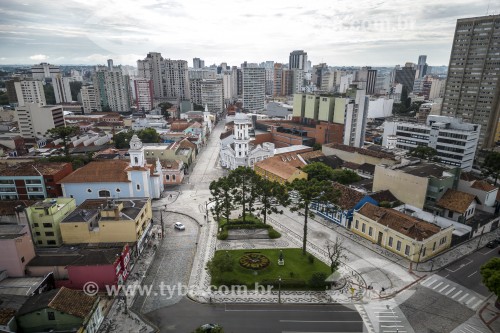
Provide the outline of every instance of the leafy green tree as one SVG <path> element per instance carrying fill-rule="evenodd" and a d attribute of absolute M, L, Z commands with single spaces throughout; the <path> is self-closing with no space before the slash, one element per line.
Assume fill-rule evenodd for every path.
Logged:
<path fill-rule="evenodd" d="M 234 201 L 236 205 L 241 205 L 242 209 L 242 215 L 243 221 L 246 221 L 246 216 L 247 212 L 252 213 L 253 209 L 253 204 L 255 200 L 255 194 L 256 184 L 258 180 L 257 173 L 256 175 L 255 171 L 248 167 L 243 167 L 241 166 L 236 169 L 231 171 L 228 176 L 228 180 L 233 184 L 233 189 Z"/>
<path fill-rule="evenodd" d="M 437 155 L 437 150 L 431 147 L 423 146 L 418 146 L 410 151 L 411 156 L 427 160 L 429 161 L 434 159 Z"/>
<path fill-rule="evenodd" d="M 482 280 L 483 284 L 487 287 L 489 291 L 493 292 L 497 298 L 497 303 L 499 302 L 500 292 L 500 257 L 496 257 L 491 259 L 487 262 L 480 268 L 480 272 L 482 276 Z"/>
<path fill-rule="evenodd" d="M 323 163 L 319 162 L 314 162 L 309 164 L 302 168 L 302 172 L 303 171 L 308 174 L 308 179 L 327 180 L 333 180 L 335 176 L 334 169 Z"/>
<path fill-rule="evenodd" d="M 81 90 L 82 84 L 82 82 L 78 81 L 72 81 L 74 82 L 70 82 L 70 87 L 72 99 L 73 101 L 77 101 L 78 99 L 78 94 Z"/>
<path fill-rule="evenodd" d="M 283 210 L 278 209 L 279 206 L 287 207 L 290 203 L 289 196 L 287 190 L 285 186 L 277 182 L 272 181 L 259 177 L 257 189 L 257 195 L 258 199 L 261 204 L 258 210 L 263 217 L 264 225 L 267 221 L 267 216 L 273 214 L 283 214 Z"/>
<path fill-rule="evenodd" d="M 326 286 L 326 282 L 325 281 L 327 277 L 327 275 L 323 272 L 314 272 L 309 281 L 309 285 L 314 288 L 323 288 Z"/>
<path fill-rule="evenodd" d="M 336 169 L 332 171 L 334 175 L 332 180 L 341 184 L 346 185 L 351 184 L 360 180 L 361 180 L 361 177 L 355 172 L 351 170 L 343 169 Z"/>
<path fill-rule="evenodd" d="M 322 145 L 319 143 L 315 143 L 313 146 L 313 150 L 315 151 L 322 150 Z"/>
<path fill-rule="evenodd" d="M 204 111 L 205 107 L 204 109 L 204 106 L 199 104 L 193 103 L 193 111 Z"/>
<path fill-rule="evenodd" d="M 52 85 L 53 84 L 45 84 L 44 87 L 44 93 L 46 101 L 46 102 L 48 105 L 52 105 L 56 104 L 54 89 Z"/>
<path fill-rule="evenodd" d="M 9 103 L 8 96 L 6 92 L 0 92 L 0 105 L 9 105 Z"/>
<path fill-rule="evenodd" d="M 130 148 L 129 143 L 132 137 L 135 132 L 131 130 L 127 131 L 126 131 L 115 134 L 113 138 L 113 141 L 116 149 L 126 149 Z"/>
<path fill-rule="evenodd" d="M 153 128 L 148 128 L 141 130 L 136 133 L 139 138 L 144 143 L 159 143 L 161 142 L 161 138 L 158 132 Z"/>
<path fill-rule="evenodd" d="M 209 199 L 217 202 L 216 206 L 219 211 L 212 210 L 212 213 L 217 216 L 222 215 L 228 222 L 229 220 L 231 211 L 234 209 L 234 196 L 233 191 L 234 187 L 230 180 L 226 177 L 222 177 L 217 180 L 212 181 L 209 187 L 210 191 L 212 197 Z"/>
<path fill-rule="evenodd" d="M 305 256 L 306 253 L 308 224 L 308 218 L 314 217 L 314 215 L 310 210 L 310 205 L 314 202 L 327 204 L 336 202 L 339 194 L 333 187 L 331 182 L 326 180 L 320 181 L 314 178 L 309 180 L 303 179 L 295 179 L 289 186 L 289 191 L 293 191 L 296 196 L 296 200 L 293 201 L 291 205 L 291 211 L 304 211 L 303 244 L 302 252 Z"/>
<path fill-rule="evenodd" d="M 166 119 L 168 119 L 170 117 L 170 113 L 167 110 L 171 108 L 174 105 L 168 102 L 164 102 L 157 105 L 160 107 L 161 113 L 165 118 Z"/>
<path fill-rule="evenodd" d="M 73 136 L 77 135 L 80 132 L 78 127 L 74 126 L 66 126 L 62 127 L 57 127 L 50 129 L 45 134 L 55 139 L 60 139 L 63 141 L 63 145 L 65 154 L 65 156 L 69 156 L 69 152 L 68 139 Z"/>
<path fill-rule="evenodd" d="M 483 168 L 483 173 L 487 176 L 493 176 L 495 180 L 495 187 L 497 184 L 498 177 L 500 173 L 500 153 L 498 152 L 490 152 L 486 157 L 484 161 L 482 166 Z"/>

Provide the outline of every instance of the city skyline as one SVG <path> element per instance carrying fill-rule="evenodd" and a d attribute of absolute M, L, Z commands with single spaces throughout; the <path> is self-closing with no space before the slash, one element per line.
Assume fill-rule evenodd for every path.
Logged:
<path fill-rule="evenodd" d="M 500 6 L 487 0 L 473 2 L 459 0 L 436 3 L 432 1 L 400 2 L 396 8 L 391 2 L 369 0 L 352 3 L 341 1 L 322 1 L 309 6 L 300 1 L 252 1 L 210 2 L 149 0 L 139 3 L 111 0 L 102 5 L 97 1 L 38 2 L 28 0 L 21 2 L 8 1 L 0 5 L 0 11 L 3 17 L 0 23 L 0 64 L 33 64 L 41 62 L 90 65 L 105 63 L 107 58 L 114 58 L 116 64 L 134 65 L 150 51 L 159 52 L 166 58 L 187 60 L 191 67 L 194 56 L 203 59 L 206 65 L 223 62 L 238 66 L 245 61 L 258 63 L 268 60 L 287 63 L 290 51 L 304 49 L 313 64 L 324 62 L 332 66 L 354 65 L 391 66 L 417 60 L 418 55 L 426 53 L 430 66 L 448 65 L 456 19 L 498 13 Z"/>

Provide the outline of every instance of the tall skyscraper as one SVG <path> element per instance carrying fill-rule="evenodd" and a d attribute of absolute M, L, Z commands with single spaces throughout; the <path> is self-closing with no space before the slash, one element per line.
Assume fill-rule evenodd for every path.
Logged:
<path fill-rule="evenodd" d="M 494 137 L 500 114 L 500 71 L 498 51 L 500 46 L 500 15 L 487 16 L 461 19 L 457 20 L 450 60 L 441 114 L 445 116 L 453 116 L 475 124 L 481 125 L 478 147 L 483 148 L 494 146 Z"/>
<path fill-rule="evenodd" d="M 404 67 L 395 71 L 395 76 L 394 83 L 398 84 L 398 83 L 403 85 L 403 87 L 406 87 L 408 93 L 412 92 L 413 90 L 414 82 L 416 77 L 416 73 L 415 64 L 411 63 L 406 63 Z"/>
<path fill-rule="evenodd" d="M 70 84 L 71 78 L 69 77 L 63 77 L 59 74 L 56 74 L 52 79 L 52 83 L 54 91 L 55 98 L 56 104 L 63 103 L 71 103 L 72 101 L 72 97 L 71 93 Z"/>
<path fill-rule="evenodd" d="M 88 114 L 92 112 L 97 112 L 102 110 L 101 105 L 96 92 L 95 88 L 91 85 L 83 85 L 80 92 L 81 96 L 82 103 L 83 109 L 84 114 Z"/>
<path fill-rule="evenodd" d="M 427 56 L 425 55 L 420 55 L 418 59 L 417 69 L 418 73 L 418 78 L 422 78 L 423 77 L 427 74 L 428 68 L 428 66 L 426 62 L 427 58 Z"/>
<path fill-rule="evenodd" d="M 109 71 L 106 67 L 101 67 L 93 76 L 93 85 L 96 90 L 96 96 L 103 110 L 107 108 L 114 112 L 130 112 L 130 104 L 129 75 L 123 75 L 119 69 L 114 69 L 113 71 Z"/>
<path fill-rule="evenodd" d="M 253 112 L 258 112 L 264 110 L 265 98 L 265 85 L 266 77 L 265 68 L 258 67 L 256 64 L 249 64 L 244 68 L 242 69 L 243 97 L 243 107 L 246 111 Z"/>
<path fill-rule="evenodd" d="M 295 50 L 290 53 L 289 58 L 289 69 L 296 69 L 307 70 L 307 64 L 308 62 L 307 57 L 307 53 L 302 50 Z"/>
<path fill-rule="evenodd" d="M 55 74 L 60 74 L 60 70 L 59 66 L 52 65 L 47 63 L 41 63 L 38 65 L 33 65 L 31 68 L 32 76 L 34 80 L 42 80 L 52 78 Z"/>
<path fill-rule="evenodd" d="M 207 106 L 209 112 L 218 113 L 223 111 L 224 103 L 224 98 L 223 79 L 216 79 L 214 80 L 203 80 L 201 84 L 201 94 L 202 104 Z"/>
<path fill-rule="evenodd" d="M 190 94 L 188 72 L 188 66 L 187 61 L 183 60 L 178 60 L 164 59 L 162 69 L 164 69 L 164 74 L 163 78 L 165 82 L 164 81 L 163 88 L 163 97 L 167 99 L 174 100 L 190 100 Z"/>
<path fill-rule="evenodd" d="M 18 105 L 23 107 L 27 103 L 39 103 L 45 106 L 46 101 L 42 82 L 37 80 L 22 80 L 24 81 L 14 82 L 15 89 L 17 97 Z"/>
<path fill-rule="evenodd" d="M 142 110 L 148 112 L 153 109 L 153 85 L 151 80 L 144 79 L 134 79 L 134 88 L 136 100 L 136 106 L 138 111 L 142 112 Z"/>
<path fill-rule="evenodd" d="M 151 80 L 153 84 L 153 90 L 155 98 L 161 98 L 163 93 L 162 84 L 162 65 L 163 59 L 161 53 L 155 52 L 149 52 L 144 60 L 137 60 L 138 73 L 138 77 L 146 79 Z"/>
<path fill-rule="evenodd" d="M 193 58 L 193 68 L 196 69 L 200 69 L 205 67 L 205 65 L 204 60 L 203 60 L 199 58 Z"/>
<path fill-rule="evenodd" d="M 62 106 L 48 106 L 37 103 L 26 103 L 25 105 L 17 107 L 16 110 L 18 116 L 19 122 L 20 133 L 23 138 L 40 138 L 45 136 L 47 130 L 57 127 L 60 127 L 65 125 Z"/>

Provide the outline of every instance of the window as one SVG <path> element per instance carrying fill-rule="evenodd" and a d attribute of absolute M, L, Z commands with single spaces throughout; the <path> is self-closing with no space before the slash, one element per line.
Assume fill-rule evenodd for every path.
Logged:
<path fill-rule="evenodd" d="M 48 240 L 47 243 L 49 245 L 56 245 L 56 241 L 54 240 Z"/>
<path fill-rule="evenodd" d="M 167 174 L 165 177 L 166 179 L 166 181 L 170 181 L 170 175 Z"/>
<path fill-rule="evenodd" d="M 54 232 L 45 232 L 45 236 L 54 236 Z"/>
<path fill-rule="evenodd" d="M 141 190 L 140 184 L 138 184 L 136 185 L 137 191 L 139 191 Z"/>
<path fill-rule="evenodd" d="M 42 234 L 39 232 L 34 233 L 37 235 L 35 236 L 40 236 Z"/>
<path fill-rule="evenodd" d="M 445 237 L 441 238 L 439 242 L 439 245 L 445 244 L 447 239 L 446 235 Z"/>
<path fill-rule="evenodd" d="M 433 251 L 435 251 L 436 247 L 436 242 L 434 242 L 433 247 Z"/>
<path fill-rule="evenodd" d="M 372 236 L 373 230 L 373 228 L 371 227 L 369 227 L 369 233 L 368 231 L 369 236 Z"/>
<path fill-rule="evenodd" d="M 366 229 L 366 225 L 364 222 L 362 225 L 362 231 L 364 234 Z"/>
<path fill-rule="evenodd" d="M 33 226 L 34 227 L 39 227 L 39 224 L 38 223 L 34 223 Z"/>
<path fill-rule="evenodd" d="M 398 240 L 397 242 L 396 249 L 398 251 L 402 250 L 401 249 L 401 241 Z"/>
<path fill-rule="evenodd" d="M 99 193 L 99 197 L 110 197 L 111 195 L 110 196 L 110 191 L 106 190 L 100 190 Z"/>
<path fill-rule="evenodd" d="M 25 256 L 21 257 L 21 262 L 24 263 L 25 261 L 25 257 L 23 257 Z"/>
<path fill-rule="evenodd" d="M 50 223 L 43 223 L 43 227 L 46 228 L 52 228 L 52 224 Z"/>
<path fill-rule="evenodd" d="M 118 187 L 115 191 L 118 193 L 122 192 L 121 191 Z"/>
<path fill-rule="evenodd" d="M 393 237 L 389 237 L 388 245 L 389 247 L 393 247 Z"/>
<path fill-rule="evenodd" d="M 172 179 L 175 183 L 176 179 L 176 175 L 174 175 L 176 174 L 172 175 Z"/>
<path fill-rule="evenodd" d="M 448 213 L 448 217 L 451 218 L 453 217 L 453 211 L 449 211 Z"/>
<path fill-rule="evenodd" d="M 88 193 L 92 193 L 92 189 L 88 188 L 87 191 Z"/>
<path fill-rule="evenodd" d="M 426 247 L 422 248 L 422 257 L 425 257 L 426 253 Z"/>
<path fill-rule="evenodd" d="M 407 245 L 405 247 L 405 255 L 409 256 L 410 252 L 410 247 L 411 246 Z"/>
<path fill-rule="evenodd" d="M 359 229 L 359 222 L 357 219 L 355 222 L 355 229 Z"/>
<path fill-rule="evenodd" d="M 38 240 L 37 242 L 39 245 L 43 245 L 43 241 L 42 240 Z"/>
<path fill-rule="evenodd" d="M 47 312 L 48 318 L 48 320 L 55 320 L 55 313 L 53 312 Z"/>

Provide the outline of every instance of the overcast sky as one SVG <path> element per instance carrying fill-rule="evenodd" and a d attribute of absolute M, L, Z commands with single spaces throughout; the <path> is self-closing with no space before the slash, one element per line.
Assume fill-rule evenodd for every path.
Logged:
<path fill-rule="evenodd" d="M 166 58 L 187 60 L 191 67 L 193 56 L 204 59 L 206 65 L 223 62 L 239 66 L 243 61 L 258 62 L 269 60 L 287 63 L 289 53 L 297 48 L 305 50 L 313 64 L 324 62 L 331 66 L 348 65 L 371 65 L 375 66 L 403 64 L 407 61 L 416 62 L 419 54 L 426 54 L 429 65 L 448 65 L 456 19 L 484 15 L 500 13 L 499 1 L 477 0 L 432 0 L 402 1 L 368 0 L 219 0 L 35 0 L 0 0 L 0 64 L 32 64 L 42 62 L 57 64 L 103 64 L 109 58 L 113 58 L 115 64 L 134 65 L 150 51 L 160 52 Z"/>

